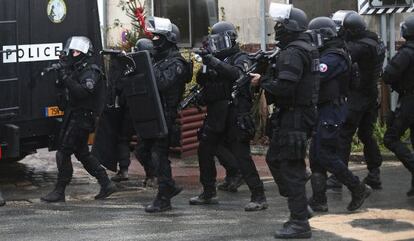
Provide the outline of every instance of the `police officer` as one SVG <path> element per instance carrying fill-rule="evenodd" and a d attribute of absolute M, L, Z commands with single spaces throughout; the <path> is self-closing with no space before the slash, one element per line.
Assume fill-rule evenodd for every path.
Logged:
<path fill-rule="evenodd" d="M 247 54 L 241 51 L 237 42 L 236 43 L 237 35 L 234 25 L 228 22 L 223 21 L 213 25 L 211 33 L 209 36 L 209 50 L 211 53 L 204 56 L 203 61 L 206 68 L 197 73 L 197 81 L 203 88 L 203 100 L 207 107 L 207 116 L 200 134 L 198 154 L 200 173 L 200 181 L 203 186 L 203 192 L 199 195 L 190 199 L 189 203 L 193 205 L 218 204 L 216 192 L 216 169 L 214 157 L 218 147 L 225 139 L 229 144 L 229 149 L 238 161 L 240 169 L 247 184 L 251 192 L 251 200 L 245 207 L 245 211 L 256 211 L 266 209 L 267 205 L 263 184 L 259 176 L 256 168 L 250 154 L 250 141 L 254 134 L 254 125 L 250 114 L 252 106 L 252 98 L 249 85 L 242 86 L 238 95 L 232 98 L 232 88 L 236 80 L 244 76 L 243 71 L 246 71 L 251 64 Z"/>
<path fill-rule="evenodd" d="M 279 193 L 288 199 L 288 205 L 290 212 L 290 219 L 284 224 L 282 229 L 275 234 L 275 238 L 310 238 L 312 234 L 308 219 L 310 214 L 307 207 L 306 186 L 306 166 L 305 161 L 307 142 L 310 137 L 317 118 L 316 108 L 319 86 L 319 54 L 317 48 L 312 45 L 309 35 L 303 33 L 307 30 L 308 24 L 307 15 L 301 10 L 290 5 L 271 3 L 269 13 L 275 21 L 275 38 L 277 45 L 281 50 L 276 62 L 272 64 L 264 77 L 260 80 L 260 75 L 253 74 L 252 84 L 256 85 L 260 83 L 265 92 L 268 104 L 275 104 L 271 120 L 271 133 L 268 133 L 271 138 L 266 160 L 276 183 L 279 187 Z"/>
<path fill-rule="evenodd" d="M 102 78 L 102 73 L 99 67 L 92 63 L 93 46 L 89 39 L 85 37 L 74 36 L 69 38 L 64 49 L 67 57 L 63 67 L 59 71 L 59 81 L 67 91 L 67 98 L 68 102 L 65 110 L 64 119 L 59 138 L 60 143 L 56 155 L 56 159 L 58 171 L 57 184 L 52 192 L 41 198 L 42 201 L 49 202 L 61 202 L 65 201 L 65 189 L 71 180 L 73 172 L 71 157 L 72 153 L 80 161 L 88 172 L 97 179 L 101 187 L 99 194 L 95 196 L 95 199 L 104 199 L 116 191 L 116 187 L 109 179 L 105 170 L 100 164 L 98 160 L 89 152 L 88 143 L 88 137 L 90 133 L 94 131 L 96 118 L 101 114 L 105 100 L 105 84 Z"/>
<path fill-rule="evenodd" d="M 177 187 L 172 177 L 171 166 L 168 157 L 169 148 L 172 143 L 170 140 L 174 139 L 175 122 L 177 115 L 177 109 L 185 89 L 185 83 L 191 79 L 191 70 L 189 65 L 179 52 L 177 45 L 180 39 L 180 33 L 178 27 L 171 23 L 169 19 L 154 18 L 150 19 L 151 27 L 148 29 L 153 33 L 154 55 L 154 62 L 155 60 L 154 71 L 158 88 L 163 106 L 164 114 L 168 129 L 168 136 L 156 139 L 143 139 L 142 143 L 147 146 L 151 151 L 151 156 L 154 162 L 158 163 L 157 171 L 158 183 L 158 193 L 152 203 L 145 208 L 145 212 L 161 212 L 171 209 L 171 198 L 179 194 L 183 188 Z"/>
<path fill-rule="evenodd" d="M 399 94 L 398 106 L 387 123 L 387 129 L 384 136 L 384 143 L 387 148 L 392 151 L 403 164 L 410 172 L 412 177 L 411 184 L 411 189 L 407 192 L 407 196 L 414 196 L 414 156 L 405 144 L 401 142 L 401 138 L 407 129 L 414 125 L 414 120 L 413 110 L 414 106 L 414 86 L 413 77 L 414 71 L 413 67 L 414 63 L 414 17 L 410 16 L 401 24 L 401 33 L 406 42 L 406 43 L 402 45 L 398 52 L 387 65 L 384 72 L 383 79 L 387 84 L 391 85 L 391 88 Z"/>
<path fill-rule="evenodd" d="M 1 189 L 0 191 L 0 206 L 4 206 L 6 203 L 2 195 Z"/>
<path fill-rule="evenodd" d="M 134 133 L 131 117 L 129 111 L 123 91 L 122 81 L 119 81 L 121 86 L 118 86 L 118 92 L 120 109 L 121 109 L 120 113 L 122 116 L 121 131 L 119 134 L 118 152 L 119 160 L 119 171 L 111 180 L 118 182 L 128 180 L 128 170 L 131 162 L 130 159 L 130 142 L 131 138 Z M 146 175 L 145 179 L 142 183 L 143 187 L 152 187 L 157 184 L 155 178 L 156 176 L 156 163 L 154 163 L 150 155 L 151 155 L 150 149 L 146 148 L 144 144 L 139 141 L 138 140 L 138 144 L 135 148 L 134 153 L 140 163 L 143 167 Z M 153 45 L 152 40 L 145 38 L 140 38 L 136 43 L 135 47 L 135 51 L 149 51 L 152 56 L 153 50 Z"/>
<path fill-rule="evenodd" d="M 385 57 L 385 48 L 383 44 L 376 33 L 368 31 L 366 24 L 361 16 L 357 13 L 353 11 L 344 12 L 339 11 L 344 13 L 338 22 L 342 24 L 339 31 L 340 35 L 345 39 L 353 62 L 358 64 L 360 75 L 360 81 L 359 88 L 352 90 L 349 95 L 349 112 L 346 120 L 341 130 L 341 147 L 342 159 L 348 162 L 351 148 L 352 139 L 356 131 L 359 138 L 364 145 L 364 155 L 369 173 L 364 180 L 365 183 L 374 189 L 381 189 L 380 171 L 380 167 L 382 163 L 382 157 L 377 143 L 373 135 L 374 124 L 376 123 L 378 114 L 378 90 L 377 86 L 380 75 L 382 71 L 383 62 Z M 336 186 L 335 182 L 330 184 Z M 335 21 L 336 13 L 333 17 Z"/>
<path fill-rule="evenodd" d="M 327 17 L 319 17 L 312 20 L 309 24 L 309 29 L 314 31 L 322 37 L 323 43 L 319 49 L 320 53 L 320 87 L 318 103 L 318 120 L 315 134 L 313 135 L 310 150 L 310 165 L 312 172 L 311 181 L 313 193 L 309 203 L 310 207 L 315 211 L 328 211 L 326 192 L 326 171 L 333 173 L 340 181 L 348 187 L 352 194 L 352 198 L 351 202 L 348 206 L 348 211 L 353 211 L 359 208 L 370 194 L 370 189 L 363 183 L 351 172 L 338 154 L 340 146 L 338 142 L 340 130 L 345 121 L 347 108 L 346 99 L 352 78 L 352 65 L 350 57 L 346 51 L 344 41 L 337 36 L 337 31 L 335 22 Z"/>

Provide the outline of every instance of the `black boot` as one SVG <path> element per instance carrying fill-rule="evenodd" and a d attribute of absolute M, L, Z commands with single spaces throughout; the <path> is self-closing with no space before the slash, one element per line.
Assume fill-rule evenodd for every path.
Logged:
<path fill-rule="evenodd" d="M 146 177 L 142 182 L 142 187 L 147 188 L 152 188 L 156 189 L 158 187 L 157 178 L 155 177 Z"/>
<path fill-rule="evenodd" d="M 104 199 L 108 197 L 112 194 L 117 191 L 117 189 L 114 183 L 110 180 L 109 179 L 105 170 L 103 168 L 97 172 L 97 176 L 96 177 L 101 187 L 100 191 L 95 197 L 96 200 Z"/>
<path fill-rule="evenodd" d="M 326 182 L 326 188 L 336 192 L 342 192 L 342 183 L 334 176 L 336 175 L 330 175 Z"/>
<path fill-rule="evenodd" d="M 201 194 L 195 197 L 191 198 L 190 197 L 189 204 L 192 205 L 204 205 L 213 204 L 217 204 L 219 203 L 218 200 L 216 193 L 216 191 L 208 191 L 204 190 Z"/>
<path fill-rule="evenodd" d="M 117 174 L 110 179 L 115 182 L 127 181 L 129 179 L 128 176 L 128 171 L 127 169 L 125 170 L 119 170 Z"/>
<path fill-rule="evenodd" d="M 58 183 L 56 185 L 54 190 L 45 196 L 43 197 L 41 197 L 41 201 L 52 203 L 53 202 L 65 202 L 65 189 L 67 184 L 63 183 L 60 183 L 58 180 Z"/>
<path fill-rule="evenodd" d="M 316 212 L 327 212 L 328 210 L 327 200 L 326 193 L 326 175 L 321 173 L 313 173 L 311 177 L 311 183 L 313 194 L 308 203 L 312 210 Z"/>
<path fill-rule="evenodd" d="M 2 195 L 1 190 L 0 192 L 0 206 L 4 206 L 6 203 Z"/>
<path fill-rule="evenodd" d="M 145 212 L 151 213 L 162 212 L 167 211 L 172 209 L 170 198 L 165 195 L 158 193 L 156 197 L 152 203 L 145 208 Z"/>
<path fill-rule="evenodd" d="M 237 175 L 229 177 L 226 176 L 223 183 L 220 183 L 217 187 L 219 190 L 231 192 L 237 192 L 239 187 L 243 184 L 244 181 L 242 176 L 241 174 L 237 174 Z"/>
<path fill-rule="evenodd" d="M 409 197 L 414 196 L 414 173 L 412 174 L 411 185 L 411 189 L 407 192 L 407 196 Z"/>
<path fill-rule="evenodd" d="M 380 178 L 380 170 L 379 168 L 375 168 L 375 169 L 370 170 L 367 176 L 367 177 L 364 178 L 364 183 L 371 187 L 373 189 L 377 190 L 382 189 L 382 184 Z"/>
<path fill-rule="evenodd" d="M 311 238 L 312 234 L 310 226 L 308 221 L 294 220 L 289 220 L 289 221 L 283 224 L 283 228 L 279 231 L 276 232 L 274 236 L 277 239 L 300 239 Z"/>
<path fill-rule="evenodd" d="M 268 208 L 268 204 L 267 203 L 266 198 L 263 191 L 262 191 L 258 194 L 252 194 L 251 199 L 251 200 L 245 207 L 245 211 L 257 211 L 264 210 Z"/>
<path fill-rule="evenodd" d="M 348 211 L 354 211 L 360 208 L 364 202 L 366 198 L 368 198 L 370 195 L 372 191 L 370 187 L 363 183 L 360 183 L 359 185 L 354 188 L 353 188 L 350 190 L 352 194 L 352 199 L 347 208 Z"/>
<path fill-rule="evenodd" d="M 242 174 L 239 174 L 235 176 L 230 179 L 230 183 L 228 187 L 228 191 L 231 192 L 237 192 L 239 187 L 244 183 L 244 180 Z"/>
<path fill-rule="evenodd" d="M 217 189 L 223 191 L 230 191 L 228 190 L 232 177 L 227 176 L 225 177 L 223 182 L 217 185 Z"/>

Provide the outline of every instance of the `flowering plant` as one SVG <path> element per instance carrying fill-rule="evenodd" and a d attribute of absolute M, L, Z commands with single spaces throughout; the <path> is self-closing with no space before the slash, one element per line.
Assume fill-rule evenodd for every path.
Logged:
<path fill-rule="evenodd" d="M 129 50 L 134 46 L 138 39 L 145 37 L 151 37 L 151 33 L 147 30 L 146 25 L 145 18 L 146 12 L 144 7 L 145 1 L 143 5 L 140 0 L 120 0 L 118 6 L 125 12 L 127 17 L 129 17 L 131 21 L 132 29 L 126 29 L 122 34 L 122 42 L 120 47 L 125 50 Z"/>

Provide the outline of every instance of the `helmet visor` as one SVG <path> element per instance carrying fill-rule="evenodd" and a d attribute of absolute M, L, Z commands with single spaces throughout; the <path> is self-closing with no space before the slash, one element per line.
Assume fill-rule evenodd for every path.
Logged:
<path fill-rule="evenodd" d="M 172 31 L 172 24 L 170 20 L 170 19 L 165 18 L 153 17 L 148 17 L 146 23 L 147 30 L 152 33 L 159 34 L 164 34 Z"/>
<path fill-rule="evenodd" d="M 91 47 L 91 43 L 89 39 L 85 37 L 79 36 L 74 36 L 76 37 L 71 37 L 67 42 L 65 46 L 64 51 L 67 54 L 69 54 L 70 50 L 74 50 L 87 54 Z"/>
<path fill-rule="evenodd" d="M 215 53 L 228 49 L 232 48 L 232 41 L 230 35 L 227 33 L 223 33 L 221 34 L 216 34 L 210 35 L 208 39 L 209 45 L 210 50 L 214 53 Z"/>
<path fill-rule="evenodd" d="M 337 27 L 337 31 L 338 30 L 343 26 L 343 23 L 347 15 L 352 11 L 341 10 L 336 12 L 335 12 L 333 16 L 332 15 L 332 19 L 335 23 Z"/>
<path fill-rule="evenodd" d="M 269 14 L 275 22 L 276 21 L 282 21 L 285 19 L 289 19 L 291 10 L 292 10 L 292 5 L 287 4 L 271 3 L 269 9 Z"/>

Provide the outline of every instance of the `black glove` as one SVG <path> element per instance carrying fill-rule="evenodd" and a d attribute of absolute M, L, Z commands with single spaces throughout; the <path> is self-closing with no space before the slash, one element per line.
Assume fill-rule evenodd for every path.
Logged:
<path fill-rule="evenodd" d="M 60 70 L 59 68 L 58 74 L 58 78 L 59 82 L 65 83 L 65 81 L 69 78 L 70 74 L 68 70 L 65 68 L 61 68 Z"/>
<path fill-rule="evenodd" d="M 203 64 L 204 64 L 208 66 L 212 66 L 213 67 L 218 65 L 221 61 L 212 55 L 212 54 L 208 54 L 203 57 Z"/>

